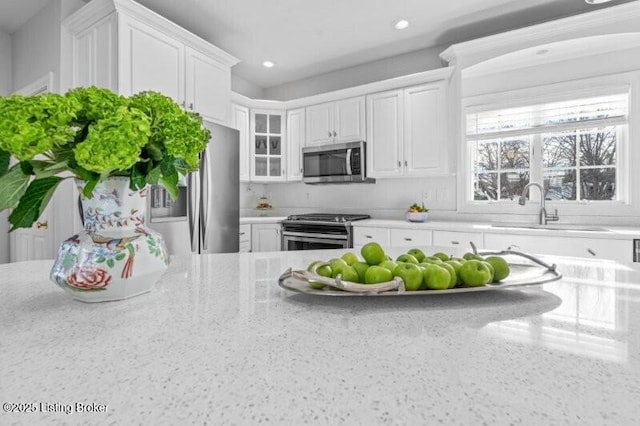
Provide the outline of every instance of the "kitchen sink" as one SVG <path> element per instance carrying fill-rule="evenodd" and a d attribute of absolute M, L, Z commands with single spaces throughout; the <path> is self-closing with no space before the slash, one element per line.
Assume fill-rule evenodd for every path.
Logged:
<path fill-rule="evenodd" d="M 594 232 L 608 232 L 609 230 L 605 228 L 597 226 L 583 225 L 559 224 L 548 224 L 544 225 L 540 224 L 492 224 L 491 226 L 494 228 L 500 228 L 507 229 L 505 228 L 516 229 L 528 229 L 551 230 L 581 231 Z"/>

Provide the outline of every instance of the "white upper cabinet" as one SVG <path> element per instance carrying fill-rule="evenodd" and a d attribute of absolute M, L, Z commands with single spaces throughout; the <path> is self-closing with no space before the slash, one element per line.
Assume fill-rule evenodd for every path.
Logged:
<path fill-rule="evenodd" d="M 367 96 L 367 160 L 369 176 L 376 178 L 414 176 L 425 176 L 443 174 L 448 171 L 447 117 L 446 80 L 440 80 L 432 83 L 374 94 Z"/>
<path fill-rule="evenodd" d="M 72 45 L 67 49 L 71 54 L 73 77 L 70 83 L 72 87 L 94 85 L 108 88 L 121 94 L 128 95 L 148 90 L 160 92 L 172 98 L 184 108 L 199 113 L 205 120 L 231 125 L 230 109 L 231 79 L 230 68 L 239 61 L 220 49 L 131 0 L 104 0 L 90 2 L 66 19 L 63 24 L 64 30 L 69 32 Z"/>
<path fill-rule="evenodd" d="M 402 175 L 404 158 L 403 153 L 403 90 L 393 90 L 367 96 L 367 121 L 368 125 L 367 136 L 367 171 L 368 176 L 377 178 L 398 176 Z"/>
<path fill-rule="evenodd" d="M 342 142 L 358 140 L 364 140 L 365 130 L 365 96 L 361 96 L 353 98 L 310 106 L 306 108 L 306 146 L 318 145 L 327 143 Z"/>
<path fill-rule="evenodd" d="M 286 181 L 286 150 L 284 142 L 284 114 L 282 111 L 270 110 L 251 110 L 251 152 L 250 156 L 251 160 L 251 180 L 268 182 L 271 181 Z"/>
<path fill-rule="evenodd" d="M 298 109 L 287 111 L 287 123 L 286 127 L 287 133 L 287 180 L 292 181 L 298 181 L 302 180 L 302 173 L 303 169 L 301 148 L 304 146 L 305 130 L 305 108 Z"/>
<path fill-rule="evenodd" d="M 232 116 L 232 127 L 236 128 L 239 132 L 239 141 L 240 145 L 239 152 L 239 163 L 240 182 L 248 182 L 250 179 L 250 151 L 249 147 L 250 141 L 250 122 L 249 109 L 243 106 L 235 104 L 232 104 L 231 112 Z"/>

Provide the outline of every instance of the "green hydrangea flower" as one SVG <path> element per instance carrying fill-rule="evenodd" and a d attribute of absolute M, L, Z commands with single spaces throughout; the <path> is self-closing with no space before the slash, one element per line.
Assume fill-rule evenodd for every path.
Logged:
<path fill-rule="evenodd" d="M 113 116 L 120 107 L 127 106 L 128 102 L 126 98 L 112 92 L 108 89 L 93 86 L 89 87 L 84 87 L 73 89 L 67 92 L 65 96 L 70 99 L 75 100 L 81 104 L 82 108 L 78 113 L 77 120 L 80 123 L 90 123 L 95 122 L 101 119 Z"/>
<path fill-rule="evenodd" d="M 74 152 L 77 164 L 88 170 L 103 174 L 115 171 L 125 171 L 134 166 L 139 159 L 142 147 L 147 144 L 151 131 L 148 117 L 139 110 L 121 107 L 108 118 L 104 118 L 90 126 L 86 139 L 74 148 Z"/>
<path fill-rule="evenodd" d="M 70 99 L 58 94 L 45 94 L 29 97 L 17 95 L 6 97 L 0 97 L 0 148 L 10 153 L 20 161 L 33 159 L 37 155 L 48 151 L 57 146 L 63 145 L 72 139 L 75 133 L 73 129 L 69 126 L 69 122 L 74 118 L 81 107 L 78 101 L 74 99 Z"/>

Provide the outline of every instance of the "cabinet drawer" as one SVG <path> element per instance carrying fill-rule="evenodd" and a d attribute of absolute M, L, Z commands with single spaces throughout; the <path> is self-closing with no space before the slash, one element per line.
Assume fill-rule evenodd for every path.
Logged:
<path fill-rule="evenodd" d="M 554 235 L 542 236 L 503 234 L 485 234 L 485 246 L 489 249 L 511 249 L 533 254 L 553 255 L 605 259 L 627 262 L 632 262 L 633 244 L 631 240 L 596 239 L 592 238 L 561 237 Z"/>
<path fill-rule="evenodd" d="M 433 230 L 433 246 L 452 247 L 461 248 L 465 251 L 471 251 L 470 241 L 478 248 L 483 248 L 483 238 L 482 233 L 450 231 L 441 231 Z"/>
<path fill-rule="evenodd" d="M 391 247 L 407 247 L 430 246 L 432 239 L 431 230 L 401 229 L 390 229 L 390 243 Z"/>
<path fill-rule="evenodd" d="M 249 224 L 243 224 L 239 226 L 239 239 L 240 243 L 246 242 L 250 242 L 251 240 L 251 225 Z"/>
<path fill-rule="evenodd" d="M 376 242 L 384 248 L 389 246 L 389 229 L 385 228 L 365 227 L 354 227 L 354 233 L 353 238 L 355 247 L 363 245 L 370 242 Z"/>

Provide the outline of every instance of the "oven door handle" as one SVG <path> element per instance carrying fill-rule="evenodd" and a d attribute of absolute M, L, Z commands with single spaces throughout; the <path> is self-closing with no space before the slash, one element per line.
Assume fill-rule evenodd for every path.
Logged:
<path fill-rule="evenodd" d="M 316 241 L 321 239 L 332 240 L 347 240 L 349 236 L 345 235 L 324 234 L 318 233 L 311 233 L 297 232 L 283 231 L 282 234 L 283 237 L 303 237 L 312 238 Z"/>
<path fill-rule="evenodd" d="M 351 175 L 353 174 L 352 171 L 351 163 L 352 159 L 352 150 L 350 147 L 348 150 L 347 148 L 346 159 L 346 173 L 347 175 Z"/>

